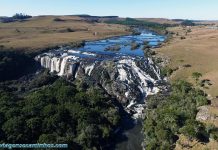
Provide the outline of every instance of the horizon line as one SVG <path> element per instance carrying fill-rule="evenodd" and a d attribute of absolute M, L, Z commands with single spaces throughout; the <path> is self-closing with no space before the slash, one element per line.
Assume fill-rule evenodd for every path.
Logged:
<path fill-rule="evenodd" d="M 25 13 L 21 13 L 21 14 L 30 15 L 33 17 L 44 16 L 91 16 L 100 17 L 115 16 L 121 18 L 129 18 L 144 19 L 162 19 L 175 20 L 179 19 L 183 20 L 187 20 L 202 21 L 218 21 L 218 19 L 192 19 L 188 18 L 190 19 L 186 18 L 175 18 L 159 17 L 132 17 L 126 16 L 110 15 L 101 15 L 103 16 L 99 15 L 83 14 L 41 14 L 33 15 Z M 1 16 L 0 14 L 0 17 L 11 17 L 14 15 L 10 16 L 8 15 L 6 16 Z M 16 14 L 15 12 L 14 16 Z M 18 14 L 20 14 L 19 12 Z"/>

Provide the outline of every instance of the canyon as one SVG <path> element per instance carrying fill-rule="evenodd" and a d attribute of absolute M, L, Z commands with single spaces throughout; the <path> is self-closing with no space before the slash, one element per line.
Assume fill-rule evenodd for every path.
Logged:
<path fill-rule="evenodd" d="M 50 70 L 50 72 L 65 77 L 69 79 L 74 79 L 81 78 L 84 76 L 88 76 L 92 78 L 104 88 L 106 92 L 116 98 L 134 118 L 138 118 L 142 117 L 144 108 L 146 104 L 145 98 L 151 95 L 157 94 L 160 90 L 164 88 L 162 85 L 163 80 L 160 75 L 160 70 L 157 65 L 155 65 L 152 59 L 148 57 L 144 57 L 142 46 L 135 50 L 131 50 L 129 45 L 126 45 L 134 40 L 140 44 L 141 44 L 145 41 L 149 42 L 150 45 L 154 47 L 158 45 L 162 41 L 164 41 L 164 37 L 143 31 L 141 35 L 134 35 L 118 37 L 99 41 L 87 42 L 85 47 L 77 49 L 73 49 L 69 47 L 64 47 L 41 54 L 36 57 L 36 61 L 40 62 L 41 66 Z M 121 46 L 121 50 L 117 51 L 105 51 L 106 47 L 115 45 L 118 44 Z"/>

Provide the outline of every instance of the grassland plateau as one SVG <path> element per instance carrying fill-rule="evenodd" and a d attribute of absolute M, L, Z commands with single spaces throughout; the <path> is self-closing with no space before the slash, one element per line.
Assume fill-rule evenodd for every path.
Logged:
<path fill-rule="evenodd" d="M 129 34 L 127 27 L 120 25 L 111 25 L 99 22 L 94 19 L 88 19 L 83 17 L 75 16 L 36 16 L 38 17 L 33 17 L 25 20 L 6 23 L 0 23 L 0 49 L 15 50 L 19 50 L 31 53 L 40 51 L 44 49 L 62 45 L 68 45 L 83 41 L 84 40 L 94 40 L 127 34 Z"/>
<path fill-rule="evenodd" d="M 169 78 L 172 83 L 180 79 L 188 81 L 195 85 L 198 88 L 200 88 L 208 94 L 208 98 L 212 101 L 210 105 L 199 108 L 200 112 L 202 116 L 208 116 L 204 119 L 200 120 L 205 123 L 218 127 L 218 118 L 217 120 L 218 112 L 217 110 L 218 106 L 217 104 L 218 102 L 217 98 L 218 94 L 218 69 L 217 71 L 218 63 L 218 33 L 217 22 L 200 22 L 204 24 L 197 26 L 183 26 L 171 27 L 166 30 L 172 33 L 172 37 L 165 45 L 158 49 L 157 48 L 157 53 L 163 57 L 168 59 L 168 64 L 166 65 L 174 71 Z M 187 137 L 181 136 L 177 143 L 176 149 L 215 149 L 218 147 L 217 141 L 212 140 L 206 145 L 194 140 L 193 141 L 187 140 Z M 198 72 L 203 75 L 200 77 L 199 81 L 208 81 L 206 87 L 198 84 L 193 78 L 193 72 Z M 180 145 L 186 145 L 186 148 L 185 148 Z"/>

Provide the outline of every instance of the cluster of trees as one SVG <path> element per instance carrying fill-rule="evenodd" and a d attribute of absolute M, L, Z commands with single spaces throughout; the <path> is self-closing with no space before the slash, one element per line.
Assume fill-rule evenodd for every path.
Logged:
<path fill-rule="evenodd" d="M 21 20 L 25 19 L 32 18 L 32 16 L 21 13 L 17 13 L 11 17 L 14 19 L 18 19 Z"/>
<path fill-rule="evenodd" d="M 196 121 L 197 107 L 208 104 L 207 100 L 204 93 L 200 90 L 193 88 L 191 84 L 185 81 L 178 81 L 172 85 L 172 90 L 169 95 L 160 94 L 152 97 L 148 99 L 147 104 L 146 115 L 144 123 L 144 131 L 146 147 L 147 150 L 151 150 L 156 149 L 154 150 L 163 149 L 165 150 L 170 149 L 174 149 L 175 143 L 178 139 L 178 134 L 183 134 L 191 139 L 196 139 L 203 142 L 207 142 L 209 139 L 210 131 L 206 129 L 204 125 L 200 122 Z"/>
<path fill-rule="evenodd" d="M 15 79 L 24 75 L 36 69 L 37 67 L 37 63 L 29 56 L 25 54 L 16 52 L 8 51 L 0 51 L 0 82 L 2 81 Z"/>
<path fill-rule="evenodd" d="M 160 71 L 161 76 L 163 77 L 167 77 L 171 76 L 173 72 L 177 70 L 178 69 L 173 69 L 167 66 L 166 67 L 162 67 Z"/>
<path fill-rule="evenodd" d="M 4 23 L 8 23 L 16 21 L 11 17 L 1 17 L 0 20 L 0 22 Z"/>
<path fill-rule="evenodd" d="M 185 20 L 181 22 L 181 25 L 186 26 L 195 26 L 195 23 L 193 21 L 189 20 Z"/>
<path fill-rule="evenodd" d="M 17 13 L 11 17 L 4 17 L 0 18 L 0 21 L 4 23 L 8 23 L 17 21 L 18 20 L 22 20 L 20 21 L 30 18 L 32 18 L 32 16 L 21 13 Z"/>
<path fill-rule="evenodd" d="M 156 31 L 165 31 L 166 29 L 166 27 L 170 26 L 167 24 L 162 24 L 151 22 L 139 20 L 131 18 L 127 18 L 124 20 L 117 20 L 117 19 L 105 21 L 105 23 L 114 24 L 119 24 L 131 26 L 140 26 L 155 30 Z"/>
<path fill-rule="evenodd" d="M 25 94 L 25 96 L 17 96 L 7 88 L 0 87 L 0 143 L 62 143 L 69 144 L 69 149 L 100 149 L 109 142 L 114 130 L 117 126 L 120 119 L 119 110 L 114 104 L 112 100 L 101 91 L 94 88 L 87 88 L 89 89 L 80 88 L 62 79 L 58 79 L 53 84 L 41 87 Z"/>

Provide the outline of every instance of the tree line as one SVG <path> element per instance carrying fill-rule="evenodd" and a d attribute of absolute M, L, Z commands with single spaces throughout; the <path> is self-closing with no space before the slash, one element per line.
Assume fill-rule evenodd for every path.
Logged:
<path fill-rule="evenodd" d="M 21 95 L 14 94 L 13 89 L 8 87 L 0 86 L 0 143 L 21 143 L 25 144 L 30 143 L 48 143 L 69 144 L 69 149 L 101 149 L 110 142 L 119 123 L 120 119 L 119 109 L 114 105 L 113 100 L 102 91 L 92 86 L 88 88 L 84 83 L 73 84 L 63 79 L 56 79 L 53 84 L 44 84 L 39 88 L 35 88 Z M 41 81 L 37 79 L 34 84 Z"/>

